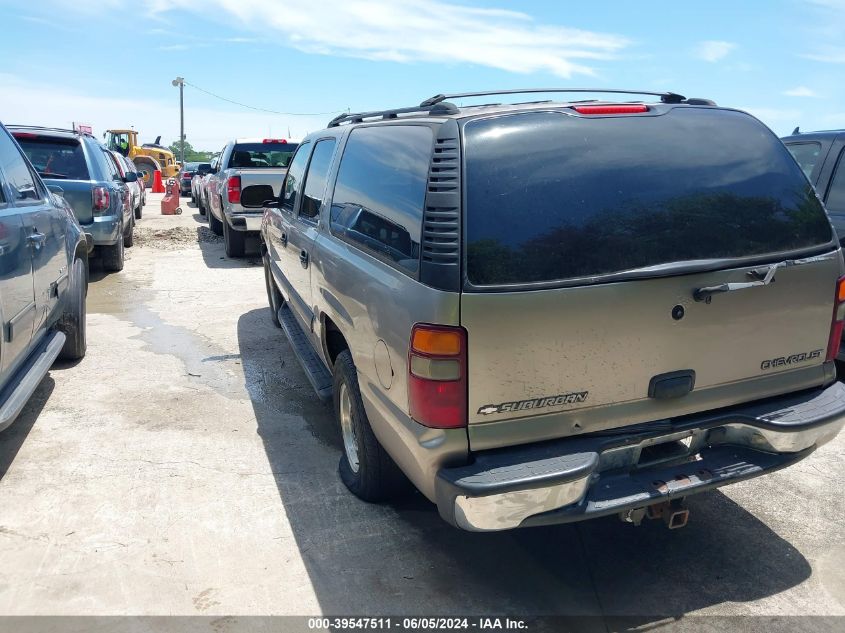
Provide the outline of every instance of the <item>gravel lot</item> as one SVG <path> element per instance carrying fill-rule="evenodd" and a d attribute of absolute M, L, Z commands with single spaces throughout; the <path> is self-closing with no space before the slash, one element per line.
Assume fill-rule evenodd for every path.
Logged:
<path fill-rule="evenodd" d="M 794 468 L 690 499 L 690 525 L 672 532 L 656 521 L 634 528 L 615 519 L 498 534 L 466 534 L 443 524 L 432 505 L 418 494 L 396 505 L 374 506 L 360 502 L 345 490 L 335 472 L 341 443 L 328 408 L 317 402 L 282 333 L 271 325 L 259 257 L 226 260 L 222 244 L 185 200 L 182 216 L 159 216 L 158 197 L 151 194 L 124 272 L 106 275 L 94 267 L 89 295 L 89 352 L 80 364 L 53 368 L 18 421 L 0 439 L 0 614 L 115 614 L 461 614 L 635 616 L 645 629 L 670 617 L 700 615 L 845 615 L 845 503 L 843 497 L 845 437 L 840 437 Z M 598 631 L 613 627 L 598 617 Z"/>

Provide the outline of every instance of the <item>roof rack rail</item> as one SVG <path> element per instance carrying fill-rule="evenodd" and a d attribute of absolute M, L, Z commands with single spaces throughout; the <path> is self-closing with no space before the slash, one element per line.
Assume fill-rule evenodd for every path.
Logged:
<path fill-rule="evenodd" d="M 647 95 L 660 97 L 661 103 L 672 104 L 689 103 L 693 105 L 716 105 L 709 99 L 688 99 L 682 95 L 671 92 L 659 92 L 639 90 L 576 88 L 529 88 L 492 91 L 484 91 L 448 94 L 439 94 L 423 101 L 418 106 L 376 111 L 341 114 L 331 120 L 326 127 L 336 127 L 343 123 L 360 123 L 367 119 L 394 119 L 403 114 L 426 112 L 433 115 L 455 114 L 459 112 L 459 108 L 446 100 L 469 97 L 514 94 L 549 93 L 604 93 L 634 95 Z"/>
<path fill-rule="evenodd" d="M 6 127 L 24 130 L 39 130 L 46 131 L 65 132 L 69 133 L 93 136 L 94 135 L 68 128 L 64 128 L 48 126 L 25 125 L 15 124 L 6 124 Z"/>
<path fill-rule="evenodd" d="M 637 90 L 572 88 L 530 88 L 528 89 L 516 89 L 445 94 L 439 94 L 423 101 L 419 107 L 429 107 L 450 99 L 480 96 L 512 94 L 545 93 L 604 93 L 659 96 L 662 103 L 682 103 L 686 98 L 682 95 L 671 92 L 658 92 Z"/>
<path fill-rule="evenodd" d="M 434 115 L 454 114 L 459 111 L 454 105 L 441 100 L 435 104 L 385 110 L 354 113 L 347 113 L 339 115 L 331 120 L 327 127 L 336 127 L 343 123 L 360 123 L 367 119 L 380 119 L 384 120 L 395 119 L 401 114 L 418 113 L 426 113 Z"/>

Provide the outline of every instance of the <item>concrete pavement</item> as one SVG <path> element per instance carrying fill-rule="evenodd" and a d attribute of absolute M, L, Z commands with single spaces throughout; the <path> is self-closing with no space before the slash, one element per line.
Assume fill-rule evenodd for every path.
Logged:
<path fill-rule="evenodd" d="M 194 208 L 183 199 L 181 216 L 159 216 L 157 196 L 152 195 L 137 228 L 141 236 L 121 273 L 105 274 L 94 267 L 89 294 L 88 355 L 78 365 L 54 367 L 18 421 L 0 439 L 0 614 L 204 614 L 460 614 L 638 616 L 646 626 L 668 615 L 845 615 L 845 503 L 843 497 L 845 437 L 838 438 L 795 467 L 690 499 L 690 525 L 674 532 L 652 521 L 635 528 L 612 518 L 571 525 L 494 534 L 466 534 L 443 524 L 432 505 L 416 493 L 396 505 L 367 505 L 348 493 L 335 473 L 342 445 L 329 408 L 319 403 L 280 331 L 271 324 L 258 256 L 229 261 Z"/>

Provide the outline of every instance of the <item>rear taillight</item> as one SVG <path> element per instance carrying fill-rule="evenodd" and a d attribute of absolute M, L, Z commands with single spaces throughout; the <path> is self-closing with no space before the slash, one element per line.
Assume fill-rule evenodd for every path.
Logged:
<path fill-rule="evenodd" d="M 239 204 L 241 195 L 241 176 L 232 176 L 228 178 L 227 185 L 228 202 Z"/>
<path fill-rule="evenodd" d="M 830 361 L 835 360 L 840 348 L 840 344 L 845 324 L 845 276 L 837 280 L 834 309 L 827 352 L 826 361 Z"/>
<path fill-rule="evenodd" d="M 92 198 L 93 210 L 95 214 L 104 212 L 110 208 L 110 194 L 108 189 L 104 187 L 94 187 L 92 190 Z"/>
<path fill-rule="evenodd" d="M 183 178 L 189 178 L 192 176 L 193 172 L 183 172 L 182 175 Z"/>
<path fill-rule="evenodd" d="M 615 105 L 587 105 L 573 106 L 574 110 L 581 114 L 590 115 L 634 114 L 648 112 L 649 108 L 643 104 L 619 104 Z"/>
<path fill-rule="evenodd" d="M 462 327 L 417 324 L 412 328 L 408 370 L 409 398 L 409 410 L 412 418 L 425 426 L 436 428 L 453 428 L 467 426 L 467 332 Z"/>

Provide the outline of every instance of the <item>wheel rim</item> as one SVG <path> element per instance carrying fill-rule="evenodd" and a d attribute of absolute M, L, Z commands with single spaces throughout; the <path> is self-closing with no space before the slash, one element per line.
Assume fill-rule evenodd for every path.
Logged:
<path fill-rule="evenodd" d="M 352 418 L 352 405 L 347 386 L 344 382 L 341 386 L 339 397 L 339 413 L 345 453 L 347 460 L 352 471 L 357 474 L 359 468 L 358 449 L 357 437 L 355 435 Z"/>

